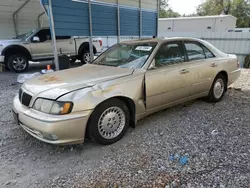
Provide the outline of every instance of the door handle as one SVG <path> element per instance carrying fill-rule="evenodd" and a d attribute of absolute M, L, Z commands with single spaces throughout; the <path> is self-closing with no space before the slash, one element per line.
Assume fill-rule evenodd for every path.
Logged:
<path fill-rule="evenodd" d="M 219 66 L 215 63 L 214 63 L 210 66 L 212 67 L 216 67 Z"/>
<path fill-rule="evenodd" d="M 180 72 L 180 74 L 184 74 L 189 73 L 189 70 L 185 69 L 182 69 Z"/>

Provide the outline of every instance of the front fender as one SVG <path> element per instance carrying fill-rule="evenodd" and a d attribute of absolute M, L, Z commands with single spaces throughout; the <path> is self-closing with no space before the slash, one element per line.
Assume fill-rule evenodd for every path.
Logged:
<path fill-rule="evenodd" d="M 136 114 L 145 112 L 144 97 L 143 91 L 144 78 L 143 74 L 139 76 L 132 76 L 128 78 L 121 78 L 114 81 L 110 81 L 90 88 L 87 88 L 69 93 L 59 98 L 58 101 L 72 101 L 74 104 L 73 112 L 75 112 L 87 110 L 91 110 L 95 109 L 98 105 L 107 100 L 113 98 L 119 97 L 123 97 L 131 99 L 134 103 L 136 108 Z"/>
<path fill-rule="evenodd" d="M 30 49 L 29 49 L 25 46 L 18 44 L 15 44 L 7 46 L 3 49 L 1 54 L 4 56 L 6 56 L 17 53 L 20 53 L 27 56 L 30 61 L 32 58 L 31 54 Z"/>

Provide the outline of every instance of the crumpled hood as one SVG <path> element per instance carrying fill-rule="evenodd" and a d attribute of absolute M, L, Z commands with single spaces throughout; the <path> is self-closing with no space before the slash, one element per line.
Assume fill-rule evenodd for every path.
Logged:
<path fill-rule="evenodd" d="M 97 65 L 93 65 L 89 64 L 80 67 L 56 72 L 43 75 L 35 77 L 27 81 L 23 84 L 22 88 L 31 94 L 35 97 L 37 96 L 46 98 L 55 99 L 64 94 L 79 89 L 93 86 L 97 84 L 117 78 L 129 75 L 133 73 L 133 69 L 121 68 L 103 66 Z"/>

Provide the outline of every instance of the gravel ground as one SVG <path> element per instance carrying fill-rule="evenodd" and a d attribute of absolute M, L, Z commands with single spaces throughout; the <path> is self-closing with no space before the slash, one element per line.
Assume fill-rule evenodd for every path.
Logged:
<path fill-rule="evenodd" d="M 190 187 L 241 188 L 250 188 L 250 165 L 249 161 L 250 151 L 250 121 L 249 117 L 250 111 L 250 71 L 244 70 L 237 83 L 231 86 L 223 101 L 216 104 L 210 104 L 200 100 L 193 101 L 155 114 L 140 121 L 135 129 L 130 129 L 123 140 L 110 146 L 101 146 L 88 141 L 83 145 L 59 147 L 45 144 L 31 137 L 15 124 L 11 112 L 12 99 L 20 86 L 15 83 L 17 75 L 10 73 L 0 73 L 0 129 L 0 187 L 16 187 L 20 188 L 39 187 L 104 187 L 146 187 L 161 187 L 165 188 L 176 187 Z"/>

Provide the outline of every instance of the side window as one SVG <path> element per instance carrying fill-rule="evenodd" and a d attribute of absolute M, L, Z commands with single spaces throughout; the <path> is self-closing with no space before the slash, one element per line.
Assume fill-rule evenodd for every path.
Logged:
<path fill-rule="evenodd" d="M 185 42 L 185 45 L 189 61 L 204 59 L 207 57 L 205 55 L 202 47 L 196 43 L 191 43 Z"/>
<path fill-rule="evenodd" d="M 173 43 L 169 43 L 165 44 L 160 48 L 155 57 L 155 65 L 156 67 L 160 67 L 169 65 L 179 63 L 181 63 L 185 61 L 184 52 L 181 43 L 175 42 Z"/>
<path fill-rule="evenodd" d="M 56 40 L 63 40 L 70 39 L 72 37 L 70 36 L 56 36 Z"/>
<path fill-rule="evenodd" d="M 51 36 L 50 31 L 49 29 L 44 29 L 40 31 L 36 34 L 34 35 L 38 37 L 39 37 L 40 41 L 40 42 L 44 42 L 48 40 L 51 40 Z"/>
<path fill-rule="evenodd" d="M 204 51 L 207 58 L 214 58 L 215 57 L 213 53 L 204 46 L 203 47 Z"/>

